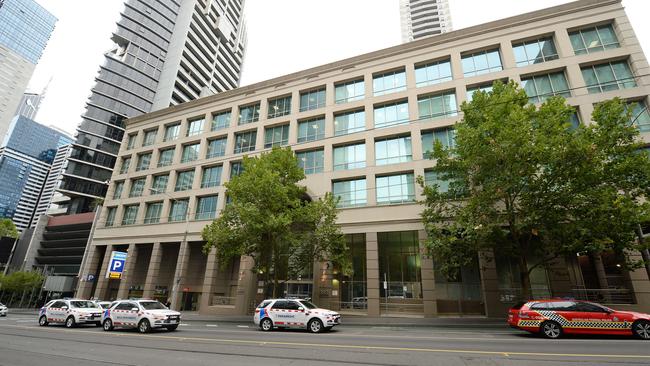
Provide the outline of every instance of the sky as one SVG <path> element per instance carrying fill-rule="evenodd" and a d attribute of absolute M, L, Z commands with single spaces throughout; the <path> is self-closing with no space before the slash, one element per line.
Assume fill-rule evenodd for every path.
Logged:
<path fill-rule="evenodd" d="M 246 0 L 245 10 L 248 30 L 248 45 L 244 63 L 241 86 L 246 85 L 357 55 L 401 44 L 399 0 Z M 35 119 L 46 125 L 52 125 L 72 133 L 81 121 L 81 115 L 100 66 L 104 59 L 103 54 L 113 46 L 110 38 L 123 7 L 123 0 L 36 0 L 58 18 L 56 27 L 30 82 L 28 92 L 40 92 L 47 85 L 47 94 Z M 453 29 L 459 29 L 568 2 L 563 0 L 528 1 L 524 0 L 449 0 Z M 646 15 L 650 13 L 650 0 L 622 0 L 629 18 L 647 57 L 650 53 L 650 26 Z"/>

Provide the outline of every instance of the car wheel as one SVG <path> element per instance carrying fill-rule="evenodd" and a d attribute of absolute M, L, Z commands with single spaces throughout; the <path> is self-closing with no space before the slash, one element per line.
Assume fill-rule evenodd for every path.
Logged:
<path fill-rule="evenodd" d="M 151 327 L 149 321 L 146 319 L 142 319 L 138 325 L 138 331 L 141 333 L 147 333 L 151 331 Z"/>
<path fill-rule="evenodd" d="M 46 316 L 44 315 L 39 318 L 39 325 L 42 326 L 47 326 L 49 324 Z"/>
<path fill-rule="evenodd" d="M 272 320 L 268 318 L 264 318 L 260 323 L 260 329 L 264 331 L 271 331 L 273 328 L 273 324 Z"/>
<path fill-rule="evenodd" d="M 106 331 L 112 331 L 114 328 L 113 323 L 111 319 L 105 319 L 103 323 L 103 330 Z"/>
<path fill-rule="evenodd" d="M 172 326 L 168 326 L 165 328 L 169 331 L 175 331 L 178 327 L 178 325 L 174 325 Z"/>
<path fill-rule="evenodd" d="M 66 320 L 65 325 L 66 328 L 73 328 L 77 325 L 76 324 L 75 320 L 73 316 L 69 316 Z"/>
<path fill-rule="evenodd" d="M 555 339 L 559 338 L 562 334 L 563 332 L 562 328 L 560 324 L 554 321 L 545 321 L 541 324 L 540 329 L 540 331 L 543 336 L 550 339 Z"/>
<path fill-rule="evenodd" d="M 632 328 L 633 334 L 638 338 L 646 340 L 650 340 L 650 322 L 645 320 L 640 320 L 633 323 Z"/>
<path fill-rule="evenodd" d="M 308 330 L 312 333 L 318 333 L 322 332 L 324 328 L 322 323 L 319 319 L 313 318 L 315 319 L 311 319 L 308 324 Z"/>

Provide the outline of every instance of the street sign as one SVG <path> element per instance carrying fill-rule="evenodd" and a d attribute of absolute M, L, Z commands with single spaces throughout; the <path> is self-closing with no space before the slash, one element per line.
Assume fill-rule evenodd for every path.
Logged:
<path fill-rule="evenodd" d="M 127 256 L 127 253 L 125 252 L 112 251 L 106 275 L 106 278 L 113 279 L 120 279 L 124 269 Z"/>
<path fill-rule="evenodd" d="M 94 281 L 95 277 L 95 275 L 93 274 L 88 274 L 87 277 L 87 281 Z"/>

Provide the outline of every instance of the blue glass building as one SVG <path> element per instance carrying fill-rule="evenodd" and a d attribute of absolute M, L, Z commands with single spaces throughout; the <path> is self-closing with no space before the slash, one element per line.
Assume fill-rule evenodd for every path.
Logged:
<path fill-rule="evenodd" d="M 4 0 L 0 2 L 0 45 L 4 46 L 8 48 L 34 64 L 38 62 L 44 50 L 56 23 L 57 19 L 35 1 L 31 0 Z"/>

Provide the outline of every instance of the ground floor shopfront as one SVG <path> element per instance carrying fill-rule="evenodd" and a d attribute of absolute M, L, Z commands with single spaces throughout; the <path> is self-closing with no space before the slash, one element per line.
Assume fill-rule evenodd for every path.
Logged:
<path fill-rule="evenodd" d="M 521 298 L 517 261 L 491 252 L 480 253 L 471 264 L 452 274 L 444 274 L 437 270 L 434 261 L 422 253 L 426 233 L 413 224 L 405 230 L 350 232 L 346 234 L 353 266 L 352 274 L 344 275 L 328 263 L 315 263 L 313 269 L 293 278 L 283 278 L 276 293 L 283 297 L 311 297 L 319 306 L 351 313 L 396 316 L 480 315 L 502 317 L 506 309 Z M 178 237 L 148 235 L 152 242 L 139 238 L 128 244 L 104 244 L 95 239 L 86 254 L 77 292 L 78 297 L 107 300 L 141 297 L 170 301 L 175 309 L 198 311 L 205 314 L 248 314 L 263 298 L 271 296 L 271 284 L 264 281 L 265 276 L 252 271 L 253 261 L 246 257 L 233 260 L 226 266 L 219 265 L 215 252 L 205 253 L 198 234 Z M 549 266 L 536 269 L 531 274 L 533 296 L 537 298 L 566 296 L 608 303 L 624 309 L 650 310 L 650 282 L 645 270 L 623 271 L 615 255 L 597 256 L 580 256 L 558 260 Z M 128 252 L 122 279 L 108 279 L 106 275 L 111 251 Z"/>

